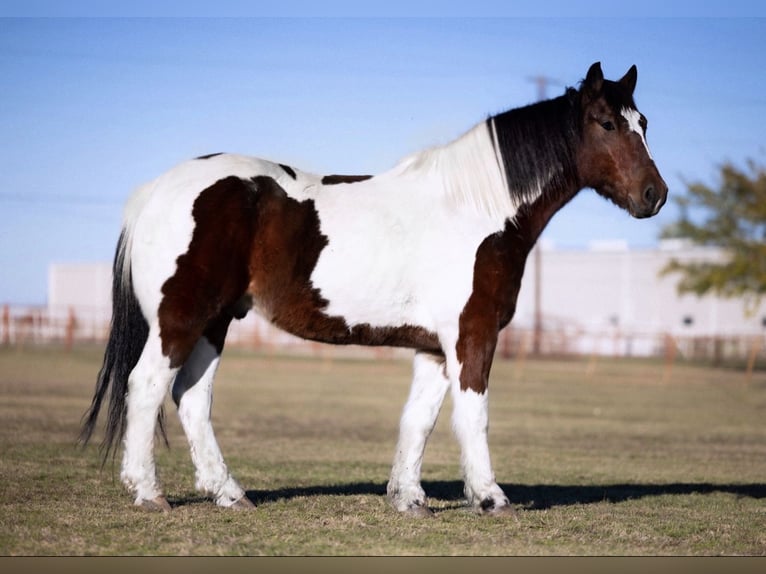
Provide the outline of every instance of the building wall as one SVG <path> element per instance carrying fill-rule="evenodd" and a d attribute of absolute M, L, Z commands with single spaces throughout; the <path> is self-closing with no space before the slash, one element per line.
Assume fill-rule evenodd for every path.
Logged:
<path fill-rule="evenodd" d="M 722 253 L 714 249 L 679 246 L 669 243 L 653 250 L 630 250 L 618 244 L 598 245 L 587 251 L 554 250 L 542 248 L 541 303 L 544 327 L 548 329 L 561 329 L 598 336 L 604 340 L 617 336 L 623 337 L 623 345 L 632 345 L 631 354 L 649 354 L 655 351 L 657 337 L 666 333 L 675 337 L 719 337 L 760 335 L 764 333 L 763 322 L 766 316 L 766 308 L 762 305 L 748 315 L 743 299 L 725 299 L 713 296 L 679 295 L 676 288 L 679 276 L 673 274 L 662 276 L 659 272 L 674 258 L 682 261 L 703 260 L 721 260 Z M 534 323 L 534 295 L 535 289 L 534 254 L 530 254 L 513 325 L 518 328 L 532 328 Z M 579 352 L 589 352 L 595 343 L 584 336 Z"/>
<path fill-rule="evenodd" d="M 72 264 L 60 263 L 50 265 L 48 277 L 48 310 L 51 315 L 59 315 L 67 313 L 72 307 L 78 316 L 84 319 L 109 319 L 111 312 L 111 264 L 105 263 L 84 263 Z"/>

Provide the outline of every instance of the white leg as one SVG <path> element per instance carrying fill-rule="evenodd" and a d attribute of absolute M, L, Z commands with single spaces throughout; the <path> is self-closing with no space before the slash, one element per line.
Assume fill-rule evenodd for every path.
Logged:
<path fill-rule="evenodd" d="M 452 387 L 453 409 L 453 429 L 461 448 L 461 459 L 465 482 L 465 494 L 469 504 L 481 512 L 494 513 L 503 512 L 502 508 L 509 507 L 509 502 L 502 490 L 497 484 L 492 470 L 488 445 L 488 391 L 478 393 L 471 389 L 463 390 L 453 383 Z"/>
<path fill-rule="evenodd" d="M 203 336 L 197 343 L 194 349 L 177 376 L 173 388 L 173 397 L 178 405 L 179 417 L 190 445 L 191 455 L 196 471 L 196 488 L 205 493 L 212 495 L 219 506 L 241 508 L 252 507 L 243 490 L 229 472 L 215 437 L 211 421 L 212 392 L 215 373 L 221 357 L 215 347 Z"/>
<path fill-rule="evenodd" d="M 154 439 L 157 416 L 165 396 L 175 376 L 177 369 L 170 368 L 169 361 L 162 353 L 158 325 L 153 325 L 150 330 L 146 345 L 138 362 L 129 377 L 128 383 L 126 429 L 124 437 L 124 451 L 122 463 L 121 480 L 136 495 L 135 504 L 152 510 L 171 510 L 157 482 L 154 459 Z"/>
<path fill-rule="evenodd" d="M 444 356 L 417 352 L 413 362 L 414 375 L 410 394 L 403 411 L 400 423 L 400 432 L 393 465 L 387 490 L 390 501 L 397 510 L 417 514 L 430 514 L 427 508 L 426 497 L 420 482 L 422 462 L 427 440 L 436 422 L 449 382 L 444 373 Z"/>
<path fill-rule="evenodd" d="M 478 392 L 470 388 L 461 389 L 461 373 L 463 369 L 455 353 L 447 353 L 447 370 L 450 382 L 453 403 L 452 426 L 461 449 L 461 461 L 465 484 L 464 491 L 468 502 L 477 512 L 491 514 L 514 514 L 513 508 L 501 488 L 497 485 L 491 463 L 488 442 L 488 389 L 486 381 L 474 382 L 484 392 Z M 474 374 L 483 372 L 473 368 Z M 455 348 L 447 345 L 448 350 Z M 491 360 L 491 356 L 483 360 Z"/>

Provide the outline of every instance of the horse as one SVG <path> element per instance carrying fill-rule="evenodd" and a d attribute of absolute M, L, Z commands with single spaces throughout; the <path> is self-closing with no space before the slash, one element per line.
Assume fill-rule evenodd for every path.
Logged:
<path fill-rule="evenodd" d="M 224 508 L 245 509 L 255 507 L 226 465 L 211 424 L 213 382 L 230 323 L 253 310 L 283 330 L 303 338 L 326 343 L 401 347 L 414 350 L 412 387 L 402 413 L 387 495 L 395 510 L 415 516 L 432 516 L 420 478 L 424 450 L 448 389 L 453 403 L 452 425 L 460 450 L 467 505 L 481 515 L 514 514 L 511 503 L 494 478 L 488 445 L 488 383 L 499 331 L 512 320 L 528 254 L 551 217 L 582 189 L 591 188 L 636 218 L 653 217 L 665 203 L 668 191 L 645 142 L 647 122 L 633 100 L 638 75 L 635 64 L 619 81 L 606 80 L 597 61 L 576 88 L 568 87 L 561 96 L 490 116 L 450 143 L 413 154 L 377 176 L 315 175 L 284 164 L 233 154 L 212 154 L 184 162 L 135 191 L 127 201 L 113 265 L 113 316 L 92 402 L 84 416 L 79 440 L 86 446 L 94 431 L 99 412 L 108 395 L 108 413 L 101 445 L 102 463 L 124 443 L 120 477 L 140 508 L 165 512 L 171 509 L 155 475 L 154 437 L 165 437 L 163 400 L 169 392 L 175 402 L 195 466 L 196 488 Z"/>

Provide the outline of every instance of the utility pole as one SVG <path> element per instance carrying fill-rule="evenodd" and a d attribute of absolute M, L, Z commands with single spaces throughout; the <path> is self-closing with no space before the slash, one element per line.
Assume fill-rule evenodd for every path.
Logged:
<path fill-rule="evenodd" d="M 533 335 L 532 350 L 532 354 L 538 357 L 541 353 L 542 341 L 542 329 L 543 331 L 541 292 L 542 294 L 542 250 L 539 241 L 534 248 L 534 255 L 533 259 L 535 283 L 534 300 Z M 542 101 L 546 99 L 547 86 L 558 82 L 546 76 L 542 75 L 529 77 L 528 79 L 536 84 L 537 88 L 537 97 L 538 101 Z"/>
<path fill-rule="evenodd" d="M 537 88 L 537 100 L 542 101 L 546 99 L 547 95 L 547 85 L 557 83 L 556 81 L 546 76 L 539 75 L 529 77 L 528 79 L 536 84 Z"/>

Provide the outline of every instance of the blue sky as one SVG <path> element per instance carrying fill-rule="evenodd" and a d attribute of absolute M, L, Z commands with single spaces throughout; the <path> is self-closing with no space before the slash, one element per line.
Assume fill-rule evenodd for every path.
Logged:
<path fill-rule="evenodd" d="M 530 103 L 536 99 L 535 75 L 549 76 L 548 96 L 558 96 L 566 85 L 576 85 L 592 62 L 601 61 L 606 76 L 617 80 L 633 63 L 639 68 L 636 102 L 649 121 L 648 141 L 672 194 L 684 191 L 684 181 L 715 183 L 717 166 L 728 160 L 741 164 L 749 157 L 766 164 L 766 19 L 746 18 L 452 18 L 228 18 L 106 18 L 0 19 L 0 270 L 0 303 L 45 303 L 49 263 L 110 261 L 119 231 L 123 203 L 133 188 L 188 158 L 221 150 L 262 156 L 318 173 L 374 173 L 386 170 L 408 153 L 452 139 L 490 114 Z M 678 215 L 672 203 L 655 219 L 637 221 L 586 189 L 556 216 L 543 237 L 560 248 L 584 248 L 592 240 L 623 239 L 636 249 L 656 246 L 660 229 Z"/>

